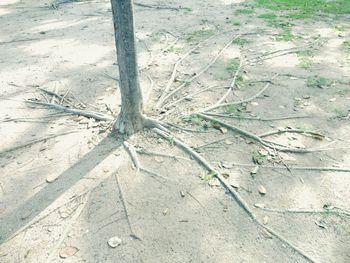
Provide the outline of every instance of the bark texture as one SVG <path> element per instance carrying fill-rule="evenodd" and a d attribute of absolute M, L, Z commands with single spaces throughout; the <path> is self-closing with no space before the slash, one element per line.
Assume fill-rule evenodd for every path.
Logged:
<path fill-rule="evenodd" d="M 121 100 L 121 111 L 114 125 L 114 129 L 122 133 L 130 135 L 142 129 L 144 125 L 142 93 L 139 85 L 137 63 L 137 56 L 135 44 L 133 9 L 132 0 L 111 0 L 113 19 L 115 34 L 115 40 L 116 44 L 119 69 Z"/>

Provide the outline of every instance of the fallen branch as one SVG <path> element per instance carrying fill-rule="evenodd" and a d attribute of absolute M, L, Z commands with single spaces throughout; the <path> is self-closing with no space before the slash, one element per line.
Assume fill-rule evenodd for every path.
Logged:
<path fill-rule="evenodd" d="M 208 107 L 203 110 L 205 112 L 214 109 L 219 105 L 221 105 L 231 92 L 232 92 L 235 85 L 238 74 L 241 68 L 243 63 L 242 64 L 242 59 L 240 59 L 240 62 L 238 67 L 235 73 L 232 81 L 229 88 L 225 94 L 213 105 Z"/>
<path fill-rule="evenodd" d="M 28 103 L 45 106 L 57 110 L 63 111 L 68 113 L 86 117 L 89 118 L 91 118 L 102 121 L 112 121 L 114 118 L 112 116 L 97 112 L 90 111 L 86 111 L 72 108 L 65 107 L 57 104 L 46 103 L 42 102 L 28 100 L 24 102 Z"/>
<path fill-rule="evenodd" d="M 181 148 L 188 154 L 191 156 L 202 166 L 218 179 L 232 195 L 235 199 L 239 205 L 257 225 L 264 229 L 295 251 L 309 262 L 316 263 L 316 261 L 309 256 L 303 251 L 292 244 L 286 239 L 284 237 L 277 233 L 272 229 L 266 226 L 257 218 L 244 199 L 234 189 L 219 172 L 200 155 L 191 149 L 190 147 L 173 136 L 162 131 L 157 128 L 153 129 L 156 133 L 164 138 L 173 142 Z"/>
<path fill-rule="evenodd" d="M 69 134 L 79 132 L 75 130 L 74 131 L 70 131 L 61 133 L 60 134 L 50 135 L 46 137 L 30 141 L 18 146 L 17 146 L 3 150 L 0 153 L 0 155 L 7 153 L 23 148 L 27 147 L 40 142 L 44 141 L 61 136 Z"/>
<path fill-rule="evenodd" d="M 217 54 L 206 66 L 193 76 L 191 78 L 187 79 L 179 86 L 169 93 L 169 94 L 164 97 L 163 101 L 165 101 L 167 100 L 184 87 L 186 86 L 194 80 L 196 79 L 209 69 L 217 60 L 220 56 L 232 43 L 232 41 L 233 41 L 241 35 L 236 35 L 235 37 L 231 38 L 230 39 L 230 40 Z"/>
<path fill-rule="evenodd" d="M 204 109 L 199 112 L 204 112 L 218 108 L 223 107 L 235 105 L 238 105 L 243 104 L 249 102 L 253 100 L 259 96 L 270 86 L 270 82 L 268 82 L 259 92 L 254 95 L 250 97 L 249 98 L 234 102 L 226 103 L 222 103 L 220 104 L 216 103 L 212 106 Z M 271 80 L 276 78 L 279 75 L 277 74 L 271 78 Z"/>
<path fill-rule="evenodd" d="M 37 88 L 47 94 L 57 98 L 61 101 L 64 101 L 71 106 L 73 106 L 67 99 L 60 95 L 55 92 L 47 90 L 42 88 Z M 51 104 L 56 104 L 52 101 L 54 100 L 51 100 Z"/>
<path fill-rule="evenodd" d="M 231 138 L 233 137 L 226 137 L 224 138 L 223 138 L 211 141 L 211 142 L 206 143 L 199 146 L 194 147 L 193 149 L 197 149 L 206 147 L 213 144 L 223 141 L 227 139 Z"/>
<path fill-rule="evenodd" d="M 211 86 L 206 88 L 204 88 L 194 93 L 186 95 L 187 96 L 182 97 L 177 100 L 165 105 L 164 104 L 164 108 L 169 108 L 184 100 L 191 100 L 194 96 L 204 92 L 206 91 L 214 88 L 217 87 L 216 84 L 215 86 Z"/>
<path fill-rule="evenodd" d="M 285 49 L 277 50 L 263 54 L 254 58 L 248 59 L 247 62 L 254 63 L 255 63 L 266 60 L 281 56 L 282 56 L 293 53 L 297 53 L 304 50 L 308 48 L 310 48 L 318 44 L 321 46 L 325 43 L 327 42 L 325 41 L 321 42 L 320 39 L 318 39 L 314 42 L 313 42 L 310 44 L 303 45 L 298 47 L 294 47 Z"/>

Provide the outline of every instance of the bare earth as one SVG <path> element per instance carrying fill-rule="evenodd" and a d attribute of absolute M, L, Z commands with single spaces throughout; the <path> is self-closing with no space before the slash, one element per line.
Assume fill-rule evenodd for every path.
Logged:
<path fill-rule="evenodd" d="M 216 179 L 211 179 L 197 162 L 170 141 L 161 138 L 151 130 L 143 131 L 127 140 L 139 151 L 138 158 L 143 168 L 153 172 L 137 171 L 122 142 L 110 132 L 110 123 L 67 114 L 43 106 L 24 103 L 26 99 L 36 99 L 42 102 L 51 101 L 51 95 L 41 93 L 40 87 L 66 97 L 52 102 L 116 116 L 120 108 L 118 84 L 113 78 L 118 78 L 112 21 L 109 1 L 59 1 L 53 2 L 38 0 L 6 0 L 0 2 L 0 138 L 0 262 L 260 262 L 309 262 L 289 244 L 317 262 L 337 263 L 350 262 L 350 172 L 344 172 L 286 169 L 291 166 L 310 167 L 350 167 L 350 133 L 349 121 L 350 99 L 350 55 L 342 46 L 343 41 L 350 38 L 349 16 L 307 22 L 302 20 L 294 21 L 293 34 L 299 36 L 289 41 L 277 41 L 279 30 L 257 17 L 264 10 L 257 8 L 253 14 L 234 14 L 246 1 L 224 0 L 163 1 L 153 0 L 138 1 L 135 7 L 136 33 L 138 44 L 140 75 L 147 115 L 199 132 L 172 129 L 174 135 L 196 150 L 210 163 L 219 170 L 247 203 L 258 219 L 285 239 L 281 240 L 256 223 Z M 192 117 L 183 117 L 213 104 L 225 94 L 235 73 L 226 66 L 234 57 L 243 61 L 237 84 L 225 101 L 237 101 L 251 97 L 269 83 L 267 89 L 255 99 L 229 110 L 242 118 L 215 118 L 258 135 L 287 128 L 314 131 L 320 134 L 282 133 L 267 138 L 271 141 L 299 149 L 316 149 L 310 153 L 281 153 L 244 136 Z M 172 90 L 188 79 L 196 77 L 164 104 L 189 96 L 164 110 L 154 109 L 173 71 L 174 64 L 187 52 L 209 36 L 204 34 L 215 34 L 191 53 L 179 64 Z M 233 41 L 207 70 L 197 76 L 234 37 L 246 42 Z M 304 61 L 295 53 L 307 48 L 312 51 L 311 61 Z M 282 168 L 260 168 L 255 175 L 251 173 L 255 166 L 253 161 Z M 279 118 L 288 116 L 294 118 L 268 121 L 245 119 L 241 117 Z M 121 238 L 121 244 L 114 248 L 108 242 L 113 237 Z M 320 77 L 328 81 L 313 85 L 311 81 Z M 155 152 L 178 157 L 155 156 Z M 226 108 L 218 108 L 215 113 L 224 113 Z"/>

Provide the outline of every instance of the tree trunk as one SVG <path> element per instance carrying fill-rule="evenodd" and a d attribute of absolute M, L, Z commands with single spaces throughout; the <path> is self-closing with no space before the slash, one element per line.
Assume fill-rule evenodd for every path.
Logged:
<path fill-rule="evenodd" d="M 133 11 L 132 0 L 111 0 L 115 34 L 115 39 L 119 69 L 121 100 L 121 110 L 117 119 L 114 125 L 114 129 L 122 133 L 130 135 L 142 129 L 144 125 L 142 93 L 139 85 L 137 63 L 137 56 L 136 52 L 134 30 Z"/>

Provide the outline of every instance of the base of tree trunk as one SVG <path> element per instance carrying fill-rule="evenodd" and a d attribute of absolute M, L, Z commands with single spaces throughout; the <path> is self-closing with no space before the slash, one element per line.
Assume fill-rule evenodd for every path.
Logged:
<path fill-rule="evenodd" d="M 127 135 L 131 135 L 145 128 L 145 118 L 143 115 L 131 116 L 126 114 L 120 113 L 115 122 L 113 128 L 113 130 L 119 133 Z"/>

